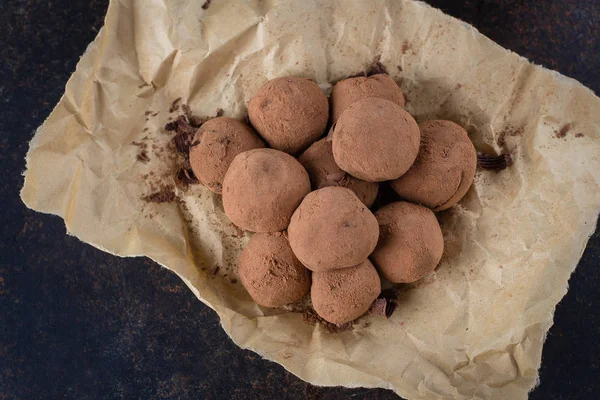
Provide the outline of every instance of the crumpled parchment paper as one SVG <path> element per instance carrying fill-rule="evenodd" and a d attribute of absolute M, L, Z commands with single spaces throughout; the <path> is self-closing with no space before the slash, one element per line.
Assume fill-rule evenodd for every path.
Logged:
<path fill-rule="evenodd" d="M 82 57 L 58 105 L 30 143 L 22 199 L 30 208 L 64 217 L 69 234 L 117 256 L 145 255 L 178 274 L 199 299 L 219 313 L 224 331 L 239 345 L 278 363 L 302 379 L 315 384 L 390 388 L 408 399 L 523 399 L 536 382 L 544 338 L 552 322 L 554 310 L 594 228 L 600 206 L 600 99 L 578 82 L 532 64 L 490 41 L 470 26 L 417 1 L 272 0 L 254 1 L 213 0 L 206 10 L 200 0 L 112 0 L 104 27 Z M 247 101 L 267 79 L 288 75 L 311 77 L 328 93 L 331 83 L 363 70 L 377 56 L 406 92 L 409 111 L 420 121 L 432 118 L 448 118 L 465 126 L 479 151 L 512 153 L 516 164 L 503 172 L 478 171 L 474 186 L 460 205 L 439 215 L 446 239 L 446 252 L 437 272 L 417 284 L 402 286 L 398 309 L 389 321 L 366 316 L 351 330 L 336 334 L 303 322 L 301 314 L 261 308 L 253 303 L 236 278 L 236 259 L 247 238 L 235 229 L 223 214 L 220 198 L 198 185 L 186 191 L 177 188 L 178 201 L 154 205 L 141 199 L 161 185 L 173 183 L 174 160 L 170 134 L 162 127 L 178 114 L 169 112 L 174 99 L 181 97 L 195 115 L 211 115 L 221 107 L 227 116 L 244 118 Z M 138 160 L 142 142 L 149 162 Z"/>

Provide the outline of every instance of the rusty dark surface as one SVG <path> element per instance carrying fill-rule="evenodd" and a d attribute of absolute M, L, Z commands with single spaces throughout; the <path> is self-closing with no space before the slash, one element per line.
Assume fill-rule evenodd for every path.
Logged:
<path fill-rule="evenodd" d="M 0 399 L 194 398 L 213 399 L 398 399 L 388 390 L 320 388 L 304 383 L 277 365 L 236 347 L 221 329 L 215 313 L 199 302 L 176 276 L 145 258 L 121 259 L 102 252 L 66 234 L 62 219 L 27 210 L 19 199 L 26 150 L 36 128 L 43 122 L 64 91 L 64 86 L 84 50 L 102 26 L 108 0 L 7 0 L 0 2 L 0 148 L 1 183 L 0 296 Z M 559 71 L 578 80 L 600 94 L 600 0 L 522 0 L 454 1 L 430 0 L 433 5 L 476 26 L 485 35 L 534 62 Z M 531 394 L 531 400 L 600 399 L 600 318 L 599 307 L 600 269 L 600 234 L 595 232 L 569 285 L 569 292 L 557 308 L 553 326 L 544 347 L 540 386 Z"/>

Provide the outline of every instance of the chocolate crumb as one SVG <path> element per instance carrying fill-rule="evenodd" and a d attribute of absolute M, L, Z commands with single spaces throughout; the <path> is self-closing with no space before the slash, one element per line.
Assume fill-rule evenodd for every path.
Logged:
<path fill-rule="evenodd" d="M 500 171 L 510 167 L 513 163 L 512 157 L 509 153 L 496 156 L 480 153 L 479 152 L 477 156 L 478 160 L 477 163 L 479 167 L 484 169 Z"/>
<path fill-rule="evenodd" d="M 158 116 L 159 115 L 159 111 L 156 112 L 150 115 L 153 117 Z"/>
<path fill-rule="evenodd" d="M 210 7 L 212 0 L 206 0 L 204 4 L 203 4 L 201 8 L 205 10 L 206 10 Z"/>
<path fill-rule="evenodd" d="M 220 270 L 220 266 L 218 265 L 216 265 L 214 271 L 212 273 L 213 276 L 217 275 L 217 274 Z"/>
<path fill-rule="evenodd" d="M 564 126 L 556 133 L 556 137 L 559 138 L 564 138 L 568 132 L 569 132 L 572 127 L 572 125 L 573 124 L 569 123 Z"/>
<path fill-rule="evenodd" d="M 353 322 L 350 322 L 339 325 L 334 324 L 327 321 L 323 319 L 319 316 L 313 310 L 308 310 L 303 313 L 303 318 L 304 322 L 311 324 L 315 324 L 320 323 L 328 332 L 333 333 L 338 333 L 352 329 Z"/>
<path fill-rule="evenodd" d="M 136 158 L 140 161 L 146 163 L 150 161 L 150 159 L 147 154 L 146 150 L 142 150 L 137 156 Z"/>
<path fill-rule="evenodd" d="M 143 114 L 146 116 L 148 116 L 152 114 L 154 112 L 152 111 L 147 111 Z"/>
<path fill-rule="evenodd" d="M 218 108 L 216 110 L 216 116 L 217 118 L 223 116 L 224 111 L 222 110 L 224 109 Z"/>
<path fill-rule="evenodd" d="M 508 126 L 507 128 L 498 135 L 497 142 L 498 146 L 503 147 L 505 146 L 506 142 L 506 137 L 509 136 L 521 136 L 524 132 L 524 127 L 515 128 L 511 126 Z"/>
<path fill-rule="evenodd" d="M 182 99 L 180 96 L 179 98 L 175 99 L 172 103 L 169 111 L 170 113 L 174 113 L 175 111 L 179 110 L 180 107 L 179 104 Z"/>
<path fill-rule="evenodd" d="M 149 128 L 147 127 L 145 128 L 144 128 L 143 132 L 148 132 Z"/>
<path fill-rule="evenodd" d="M 143 197 L 142 200 L 152 203 L 165 203 L 173 201 L 176 198 L 173 186 L 165 186 L 159 191 Z"/>
<path fill-rule="evenodd" d="M 582 133 L 578 133 L 574 135 L 576 138 L 580 138 L 586 136 Z"/>
<path fill-rule="evenodd" d="M 233 284 L 236 284 L 238 282 L 237 279 L 231 279 L 231 281 L 229 281 Z"/>
<path fill-rule="evenodd" d="M 401 65 L 397 65 L 397 69 L 401 72 L 403 71 L 403 69 Z"/>

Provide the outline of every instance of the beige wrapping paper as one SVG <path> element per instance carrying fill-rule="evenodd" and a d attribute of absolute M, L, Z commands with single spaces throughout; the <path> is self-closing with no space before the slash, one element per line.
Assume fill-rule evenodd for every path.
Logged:
<path fill-rule="evenodd" d="M 32 209 L 64 217 L 69 234 L 120 257 L 145 255 L 178 274 L 199 299 L 219 313 L 224 331 L 241 347 L 249 348 L 312 384 L 390 388 L 407 399 L 524 399 L 536 382 L 544 338 L 551 325 L 555 306 L 567 291 L 567 283 L 593 231 L 600 208 L 600 100 L 578 82 L 532 64 L 490 41 L 470 26 L 417 1 L 278 0 L 250 1 L 216 0 L 205 10 L 200 0 L 112 0 L 104 27 L 82 57 L 62 99 L 31 142 L 21 199 Z M 187 191 L 178 190 L 179 202 L 155 204 L 141 200 L 161 183 L 172 183 L 176 166 L 167 146 L 173 136 L 164 131 L 172 101 L 180 96 L 196 115 L 211 115 L 221 107 L 227 116 L 244 118 L 247 101 L 266 80 L 291 74 L 313 78 L 328 94 L 332 82 L 364 70 L 377 55 L 408 96 L 407 110 L 419 120 L 447 117 L 466 127 L 478 150 L 511 151 L 516 164 L 500 173 L 479 170 L 473 188 L 459 206 L 439 215 L 446 239 L 446 252 L 437 272 L 417 284 L 402 287 L 398 308 L 389 321 L 365 316 L 351 330 L 336 334 L 303 322 L 301 314 L 257 307 L 236 279 L 236 260 L 245 241 L 223 214 L 220 198 L 198 185 Z M 147 143 L 149 163 L 138 161 L 140 140 Z"/>

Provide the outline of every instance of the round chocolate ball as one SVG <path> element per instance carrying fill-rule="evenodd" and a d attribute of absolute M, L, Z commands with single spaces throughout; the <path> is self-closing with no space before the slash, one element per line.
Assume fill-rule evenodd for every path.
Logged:
<path fill-rule="evenodd" d="M 332 121 L 336 122 L 343 112 L 354 102 L 365 98 L 372 97 L 382 98 L 390 101 L 403 108 L 405 105 L 405 100 L 401 89 L 391 77 L 385 74 L 379 74 L 369 77 L 355 77 L 343 80 L 335 84 L 330 97 L 331 107 Z"/>
<path fill-rule="evenodd" d="M 411 115 L 398 105 L 384 99 L 371 97 L 356 101 L 345 110 L 336 123 L 333 133 L 333 154 L 336 162 L 340 168 L 355 177 L 370 182 L 377 182 L 396 179 L 403 175 L 412 165 L 418 154 L 420 137 L 418 125 Z"/>
<path fill-rule="evenodd" d="M 323 271 L 354 266 L 364 261 L 376 246 L 379 233 L 377 221 L 372 213 L 358 198 L 351 190 L 340 187 L 325 187 L 307 195 L 293 215 L 288 230 L 290 244 L 295 254 L 304 265 L 313 271 Z"/>
<path fill-rule="evenodd" d="M 379 224 L 380 234 L 379 241 L 376 248 L 370 258 L 383 277 L 394 283 L 410 283 L 419 280 L 432 272 L 436 267 L 441 259 L 444 247 L 444 243 L 441 229 L 435 216 L 431 210 L 422 206 L 406 202 L 395 202 L 380 209 L 375 214 Z"/>
<path fill-rule="evenodd" d="M 311 297 L 313 307 L 319 316 L 327 321 L 338 325 L 353 321 L 368 311 L 381 292 L 381 283 L 377 272 L 369 260 L 352 267 L 330 271 L 314 272 L 312 276 Z"/>
<path fill-rule="evenodd" d="M 311 182 L 313 190 L 331 186 L 339 186 L 347 188 L 353 191 L 362 202 L 369 207 L 373 204 L 377 195 L 379 186 L 377 182 L 366 182 L 353 177 L 341 170 L 334 160 L 331 141 L 325 138 L 312 144 L 298 159 L 308 172 Z"/>
<path fill-rule="evenodd" d="M 193 140 L 189 155 L 190 164 L 193 171 L 198 180 L 212 191 L 220 194 L 222 190 L 223 179 L 233 159 L 239 154 L 249 150 L 265 147 L 264 143 L 249 126 L 238 120 L 226 117 L 218 117 L 205 122 L 198 130 Z"/>
<path fill-rule="evenodd" d="M 310 191 L 310 181 L 307 173 L 300 163 L 290 155 L 274 149 L 255 149 L 239 154 L 232 162 L 225 176 L 223 186 L 223 205 L 226 214 L 233 223 L 243 229 L 255 232 L 274 232 L 286 229 L 295 210 L 303 199 Z"/>
<path fill-rule="evenodd" d="M 269 80 L 249 102 L 248 111 L 250 121 L 257 131 L 272 148 L 292 154 L 296 154 L 304 150 L 324 133 L 328 121 L 329 107 L 326 96 L 315 82 L 306 78 L 288 77 Z"/>
<path fill-rule="evenodd" d="M 256 303 L 266 307 L 279 307 L 296 301 L 303 297 L 309 291 L 311 282 L 310 273 L 297 259 L 290 248 L 288 240 L 283 232 L 274 233 L 260 233 L 253 235 L 244 249 L 240 257 L 238 271 L 242 284 Z"/>
<path fill-rule="evenodd" d="M 451 207 L 460 201 L 472 184 L 475 176 L 477 164 L 477 153 L 465 129 L 450 121 L 434 120 L 425 122 L 419 125 L 421 136 L 421 147 L 417 158 L 411 168 L 402 176 L 391 184 L 394 190 L 404 199 L 424 205 L 436 211 L 440 211 Z"/>

